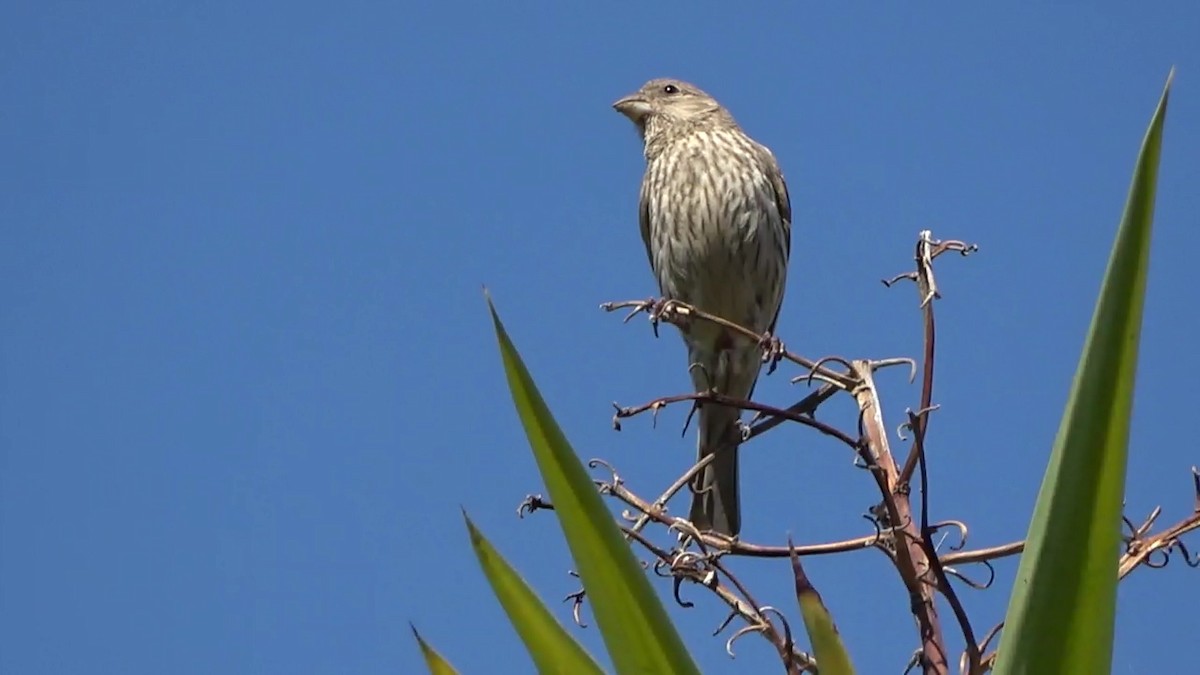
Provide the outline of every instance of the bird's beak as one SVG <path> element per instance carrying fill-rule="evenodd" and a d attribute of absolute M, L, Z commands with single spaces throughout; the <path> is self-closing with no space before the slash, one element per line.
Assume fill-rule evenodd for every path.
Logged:
<path fill-rule="evenodd" d="M 613 104 L 613 108 L 632 121 L 640 124 L 651 111 L 650 103 L 640 94 L 631 94 L 620 99 Z"/>

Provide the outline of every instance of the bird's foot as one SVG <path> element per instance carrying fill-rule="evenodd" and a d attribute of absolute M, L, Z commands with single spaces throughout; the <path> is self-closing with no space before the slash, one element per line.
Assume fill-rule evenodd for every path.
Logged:
<path fill-rule="evenodd" d="M 646 300 L 629 303 L 608 303 L 602 304 L 602 308 L 611 311 L 621 306 L 631 308 L 622 321 L 626 323 L 642 312 L 647 314 L 656 337 L 658 337 L 658 326 L 661 321 L 682 327 L 686 326 L 686 318 L 688 314 L 688 306 L 676 300 L 665 298 L 650 298 Z"/>
<path fill-rule="evenodd" d="M 686 549 L 689 542 L 694 542 L 703 549 L 704 544 L 701 530 L 689 520 L 677 516 L 668 527 L 668 531 L 675 531 L 677 534 L 677 540 L 681 549 Z"/>
<path fill-rule="evenodd" d="M 627 323 L 637 315 L 644 312 L 652 316 L 654 309 L 662 300 L 654 298 L 650 298 L 645 301 L 617 303 L 605 303 L 600 306 L 607 311 L 612 311 L 621 307 L 630 307 L 630 310 L 623 320 L 623 323 Z"/>
<path fill-rule="evenodd" d="M 738 433 L 740 442 L 744 442 L 750 439 L 752 431 L 750 424 L 747 423 L 740 419 L 737 422 L 737 433 Z"/>
<path fill-rule="evenodd" d="M 728 551 L 740 541 L 739 535 L 731 535 L 715 530 L 702 530 L 702 534 L 708 539 L 707 544 L 711 546 L 715 546 L 715 550 L 710 553 L 711 557 L 716 558 L 726 554 Z"/>
<path fill-rule="evenodd" d="M 656 337 L 658 336 L 658 323 L 664 322 L 676 325 L 682 329 L 686 327 L 687 307 L 675 299 L 662 298 L 654 302 L 648 312 Z"/>
<path fill-rule="evenodd" d="M 768 375 L 775 371 L 779 363 L 784 357 L 786 353 L 786 348 L 784 344 L 780 339 L 769 332 L 767 332 L 760 341 L 759 346 L 762 351 L 762 363 L 768 364 Z"/>

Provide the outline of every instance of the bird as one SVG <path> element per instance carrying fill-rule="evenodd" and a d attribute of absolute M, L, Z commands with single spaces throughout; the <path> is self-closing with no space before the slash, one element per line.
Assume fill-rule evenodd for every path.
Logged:
<path fill-rule="evenodd" d="M 643 141 L 645 164 L 638 205 L 640 230 L 650 264 L 664 300 L 681 302 L 740 325 L 762 335 L 773 335 L 783 299 L 791 241 L 791 202 L 783 174 L 773 152 L 747 135 L 726 108 L 699 87 L 677 79 L 654 79 L 613 104 L 614 109 L 634 123 Z M 689 519 L 697 529 L 736 537 L 741 530 L 737 450 L 744 437 L 741 409 L 709 402 L 698 409 L 698 461 L 713 453 L 718 455 L 695 480 Z M 695 320 L 680 324 L 695 392 L 714 392 L 737 399 L 751 399 L 763 361 L 763 344 L 712 322 Z"/>

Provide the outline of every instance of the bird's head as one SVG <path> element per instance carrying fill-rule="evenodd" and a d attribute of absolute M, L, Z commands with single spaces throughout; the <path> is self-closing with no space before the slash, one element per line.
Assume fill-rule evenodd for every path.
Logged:
<path fill-rule="evenodd" d="M 655 79 L 648 82 L 635 92 L 616 101 L 613 105 L 614 109 L 630 119 L 644 136 L 648 128 L 700 122 L 709 119 L 723 119 L 729 116 L 716 100 L 694 85 L 675 79 Z"/>

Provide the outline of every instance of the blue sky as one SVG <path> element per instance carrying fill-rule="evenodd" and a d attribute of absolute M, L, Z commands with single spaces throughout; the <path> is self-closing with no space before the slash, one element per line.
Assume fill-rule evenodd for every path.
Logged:
<path fill-rule="evenodd" d="M 1200 375 L 1194 283 L 1200 204 L 1200 10 L 1192 2 L 1159 3 L 1154 12 L 1076 3 L 1017 10 L 888 5 L 827 9 L 803 2 L 756 9 L 726 2 L 538 5 L 515 3 L 103 3 L 14 2 L 0 12 L 0 223 L 0 375 L 0 671 L 8 673 L 400 673 L 419 668 L 409 620 L 465 672 L 529 672 L 532 668 L 477 569 L 460 519 L 461 504 L 552 605 L 576 587 L 553 517 L 514 518 L 521 497 L 542 489 L 506 392 L 481 291 L 486 284 L 552 407 L 582 456 L 607 458 L 642 492 L 663 486 L 692 460 L 695 440 L 677 434 L 683 410 L 610 430 L 610 401 L 634 404 L 687 387 L 681 344 L 597 311 L 599 302 L 654 293 L 635 222 L 640 142 L 610 103 L 656 75 L 688 78 L 718 96 L 751 134 L 774 149 L 788 178 L 795 214 L 792 264 L 780 331 L 791 349 L 807 355 L 888 356 L 916 354 L 921 341 L 914 291 L 882 288 L 878 279 L 907 270 L 918 230 L 981 244 L 978 257 L 943 262 L 936 414 L 930 435 L 933 515 L 970 522 L 972 547 L 1023 537 L 1127 189 L 1133 159 L 1169 66 L 1179 67 L 1166 132 L 1128 484 L 1131 515 L 1162 504 L 1166 523 L 1192 508 L 1188 469 L 1200 456 L 1184 433 Z M 742 456 L 747 540 L 818 542 L 864 534 L 874 488 L 837 446 L 790 428 L 749 444 Z M 808 563 L 863 672 L 899 672 L 916 643 L 903 589 L 881 554 L 867 551 Z M 1176 672 L 1195 633 L 1198 575 L 1177 562 L 1163 571 L 1139 570 L 1121 588 L 1114 673 Z M 672 610 L 706 673 L 759 672 L 776 667 L 765 642 L 744 639 L 733 662 L 710 633 L 724 616 L 715 601 L 692 589 L 697 608 Z M 1015 564 L 1006 562 L 992 591 L 961 591 L 981 634 L 1002 615 Z M 786 566 L 749 560 L 738 567 L 763 602 L 790 607 Z M 898 372 L 882 380 L 892 423 L 918 396 Z M 783 371 L 759 383 L 761 398 L 786 405 L 799 395 Z M 828 420 L 849 423 L 849 405 L 830 406 Z M 599 655 L 597 631 L 577 633 Z"/>

